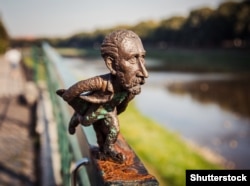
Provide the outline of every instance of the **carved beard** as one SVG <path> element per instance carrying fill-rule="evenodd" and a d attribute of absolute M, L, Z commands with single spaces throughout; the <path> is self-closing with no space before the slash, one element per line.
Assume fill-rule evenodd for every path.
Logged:
<path fill-rule="evenodd" d="M 139 94 L 141 91 L 141 86 L 139 86 L 145 82 L 140 78 L 136 78 L 138 77 L 133 78 L 131 83 L 127 84 L 124 76 L 124 73 L 123 73 L 119 71 L 117 71 L 117 76 L 119 79 L 123 88 L 129 92 L 135 95 Z"/>

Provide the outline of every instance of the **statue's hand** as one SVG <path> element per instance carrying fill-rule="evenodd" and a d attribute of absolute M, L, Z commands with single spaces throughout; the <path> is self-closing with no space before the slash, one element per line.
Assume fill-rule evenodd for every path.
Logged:
<path fill-rule="evenodd" d="M 65 93 L 67 90 L 65 89 L 60 89 L 56 91 L 56 94 L 63 98 L 63 100 L 69 103 L 70 103 L 71 100 L 68 99 Z"/>
<path fill-rule="evenodd" d="M 64 89 L 60 89 L 56 91 L 56 94 L 60 96 L 61 98 L 62 96 L 66 90 Z"/>

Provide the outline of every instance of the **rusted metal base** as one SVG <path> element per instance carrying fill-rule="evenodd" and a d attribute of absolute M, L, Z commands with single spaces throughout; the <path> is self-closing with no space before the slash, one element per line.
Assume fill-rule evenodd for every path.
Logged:
<path fill-rule="evenodd" d="M 132 185 L 139 185 L 152 186 L 159 185 L 157 181 L 154 176 L 150 175 L 138 157 L 135 153 L 129 146 L 121 135 L 119 135 L 118 139 L 115 145 L 116 150 L 120 152 L 126 156 L 126 158 L 125 162 L 121 164 L 113 162 L 112 160 L 101 160 L 97 158 L 98 148 L 94 148 L 92 149 L 92 153 L 93 157 L 97 157 L 93 158 L 94 164 L 95 163 L 101 178 L 102 178 L 103 184 L 104 185 L 127 185 L 125 186 Z"/>

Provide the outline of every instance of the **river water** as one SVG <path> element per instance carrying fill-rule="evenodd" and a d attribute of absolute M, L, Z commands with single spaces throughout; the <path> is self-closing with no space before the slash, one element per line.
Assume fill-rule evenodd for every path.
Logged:
<path fill-rule="evenodd" d="M 146 80 L 146 84 L 143 85 L 141 94 L 136 97 L 135 100 L 136 105 L 142 113 L 156 121 L 168 129 L 177 133 L 181 136 L 203 147 L 209 148 L 216 153 L 222 156 L 230 162 L 231 167 L 241 169 L 250 169 L 250 163 L 249 158 L 250 156 L 250 150 L 249 146 L 250 142 L 250 119 L 224 110 L 217 103 L 202 103 L 192 98 L 192 96 L 188 94 L 183 94 L 181 95 L 172 93 L 165 87 L 169 84 L 176 82 L 181 82 L 199 80 L 214 80 L 227 79 L 231 75 L 209 74 L 173 73 L 149 72 L 150 77 Z M 101 59 L 86 59 L 64 58 L 63 62 L 72 73 L 78 80 L 87 78 L 106 73 L 109 72 Z M 153 59 L 148 62 L 153 64 Z"/>

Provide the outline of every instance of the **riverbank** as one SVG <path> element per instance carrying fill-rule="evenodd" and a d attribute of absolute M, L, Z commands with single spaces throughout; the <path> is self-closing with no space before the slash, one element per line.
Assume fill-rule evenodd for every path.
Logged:
<path fill-rule="evenodd" d="M 169 48 L 165 49 L 153 48 L 147 48 L 147 57 L 156 59 L 160 61 L 160 64 L 156 66 L 151 66 L 150 69 L 156 71 L 163 71 L 168 72 L 172 71 L 179 72 L 194 72 L 205 73 L 209 72 L 216 73 L 214 72 L 227 73 L 250 73 L 250 62 L 249 64 L 250 59 L 249 50 L 233 49 L 210 48 L 206 49 L 199 49 L 177 48 Z"/>

